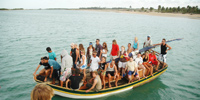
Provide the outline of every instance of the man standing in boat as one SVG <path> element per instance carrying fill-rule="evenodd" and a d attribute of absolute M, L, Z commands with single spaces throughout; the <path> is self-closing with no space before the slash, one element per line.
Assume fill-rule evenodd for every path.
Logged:
<path fill-rule="evenodd" d="M 55 60 L 56 62 L 57 58 L 56 60 L 56 56 L 55 52 L 52 51 L 50 47 L 47 47 L 46 49 L 48 53 L 49 57 L 48 55 L 49 59 Z"/>
<path fill-rule="evenodd" d="M 97 55 L 101 60 L 102 51 L 102 47 L 100 43 L 99 44 L 100 40 L 98 39 L 96 39 L 96 43 L 95 50 L 97 51 Z"/>
<path fill-rule="evenodd" d="M 76 66 L 78 59 L 79 55 L 78 52 L 75 47 L 74 43 L 71 43 L 71 50 L 70 55 L 72 56 L 73 62 L 73 68 L 76 68 Z"/>
<path fill-rule="evenodd" d="M 148 35 L 147 38 L 147 39 L 144 43 L 143 47 L 147 47 L 152 46 L 152 40 L 149 38 L 152 36 Z"/>
<path fill-rule="evenodd" d="M 171 46 L 170 47 L 167 43 L 166 45 L 166 40 L 167 39 L 163 38 L 161 43 L 157 44 L 155 44 L 152 46 L 161 45 L 161 52 L 158 58 L 159 58 L 159 60 L 163 62 L 163 67 L 161 68 L 164 68 L 166 64 L 166 60 L 167 52 L 172 49 Z M 167 49 L 168 48 L 170 49 Z"/>

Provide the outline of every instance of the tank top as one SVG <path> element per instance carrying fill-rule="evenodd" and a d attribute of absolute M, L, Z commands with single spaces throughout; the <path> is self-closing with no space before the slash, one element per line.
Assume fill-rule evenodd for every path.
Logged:
<path fill-rule="evenodd" d="M 161 44 L 161 54 L 166 54 L 166 50 L 167 50 L 166 44 L 164 45 Z"/>
<path fill-rule="evenodd" d="M 148 60 L 148 56 L 147 58 L 145 57 L 144 56 L 143 62 L 146 62 Z"/>
<path fill-rule="evenodd" d="M 126 53 L 126 51 L 123 52 L 123 54 L 120 50 L 120 61 L 123 62 L 127 62 L 126 58 L 124 56 Z"/>
<path fill-rule="evenodd" d="M 85 64 L 86 66 L 86 57 L 87 56 L 83 55 L 81 59 L 81 65 L 83 63 L 84 66 Z M 84 64 L 83 62 L 83 59 L 82 58 L 85 57 L 85 59 Z"/>
<path fill-rule="evenodd" d="M 102 56 L 107 57 L 107 54 L 102 54 Z M 105 52 L 105 49 L 103 49 L 102 52 Z"/>
<path fill-rule="evenodd" d="M 107 71 L 114 71 L 114 70 L 115 64 L 112 69 L 110 66 L 110 62 L 108 68 L 107 66 Z"/>
<path fill-rule="evenodd" d="M 138 44 L 136 44 L 138 43 L 134 41 L 133 46 L 134 49 L 137 49 Z"/>
<path fill-rule="evenodd" d="M 72 49 L 71 48 L 72 58 L 73 58 L 73 62 L 75 62 L 76 58 L 76 48 Z"/>

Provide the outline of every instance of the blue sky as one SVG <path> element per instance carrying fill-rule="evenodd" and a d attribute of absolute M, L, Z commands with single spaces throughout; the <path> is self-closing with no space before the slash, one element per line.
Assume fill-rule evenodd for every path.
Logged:
<path fill-rule="evenodd" d="M 193 6 L 198 6 L 200 9 L 200 0 L 0 0 L 0 8 L 71 8 L 88 7 L 127 7 L 132 6 L 132 8 L 150 7 L 158 8 L 156 7 L 159 5 L 171 7 L 184 6 L 190 5 Z"/>

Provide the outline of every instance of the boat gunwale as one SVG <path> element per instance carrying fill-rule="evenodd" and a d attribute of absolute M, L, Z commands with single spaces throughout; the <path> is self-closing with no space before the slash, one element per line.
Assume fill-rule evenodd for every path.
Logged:
<path fill-rule="evenodd" d="M 87 93 L 85 91 L 87 90 L 82 90 L 74 91 L 70 89 L 67 89 L 64 87 L 59 86 L 47 83 L 46 84 L 52 87 L 55 91 L 69 93 L 67 94 L 79 95 L 84 96 L 88 95 L 92 95 L 103 94 L 116 91 L 118 90 L 118 91 L 123 89 L 131 87 L 135 85 L 139 84 L 139 85 L 146 81 L 150 81 L 154 79 L 152 78 L 155 78 L 167 70 L 168 66 L 166 66 L 166 67 L 162 69 L 158 72 L 153 73 L 154 76 L 149 75 L 147 78 L 143 78 L 139 80 L 141 81 L 138 81 L 138 80 L 134 82 L 121 85 L 117 87 L 108 88 L 103 90 L 97 91 L 99 92 L 91 91 Z M 39 80 L 35 79 L 33 79 L 38 83 L 46 83 Z"/>

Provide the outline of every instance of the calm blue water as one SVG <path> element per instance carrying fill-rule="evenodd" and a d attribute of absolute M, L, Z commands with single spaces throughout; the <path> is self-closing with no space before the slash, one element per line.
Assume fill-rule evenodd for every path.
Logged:
<path fill-rule="evenodd" d="M 200 62 L 199 58 L 200 56 L 200 38 L 200 20 L 172 17 L 164 17 L 143 15 L 106 12 L 78 11 L 56 10 L 25 10 L 23 11 L 0 11 L 0 45 L 1 49 L 0 54 L 0 64 L 1 62 L 0 71 L 0 96 L 1 100 L 29 100 L 31 91 L 36 84 L 33 80 L 33 76 L 32 75 L 36 68 L 42 56 L 47 56 L 46 47 L 50 46 L 57 56 L 58 61 L 60 64 L 60 52 L 64 49 L 70 50 L 70 43 L 82 43 L 86 49 L 90 41 L 94 43 L 96 38 L 100 38 L 100 43 L 107 42 L 110 52 L 112 40 L 115 38 L 120 46 L 124 45 L 126 48 L 129 42 L 133 43 L 134 36 L 137 36 L 139 40 L 140 46 L 138 47 L 142 48 L 142 43 L 145 41 L 147 34 L 152 36 L 153 43 L 157 43 L 161 42 L 162 38 L 170 39 L 179 38 L 184 38 L 184 40 L 170 43 L 169 44 L 172 48 L 172 50 L 168 52 L 167 61 L 169 66 L 167 71 L 157 79 L 149 83 L 129 91 L 122 93 L 98 99 L 112 100 L 110 99 L 117 100 L 126 99 L 145 100 L 160 99 L 164 100 L 175 99 L 177 100 L 200 99 L 200 66 L 199 68 Z M 58 96 L 54 96 L 52 100 L 66 100 L 69 99 Z M 158 47 L 156 50 L 160 50 Z"/>

